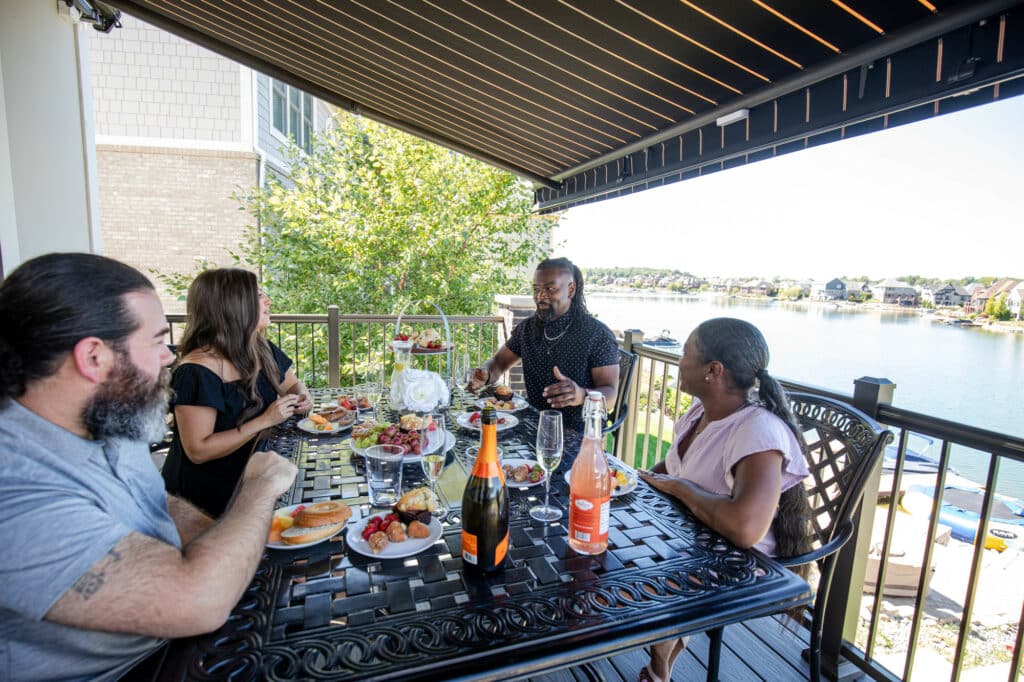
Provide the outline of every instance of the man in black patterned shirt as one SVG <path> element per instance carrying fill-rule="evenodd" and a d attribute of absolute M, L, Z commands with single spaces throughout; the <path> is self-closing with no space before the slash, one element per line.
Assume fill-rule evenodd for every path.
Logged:
<path fill-rule="evenodd" d="M 588 313 L 583 295 L 584 281 L 580 269 L 565 257 L 542 261 L 536 268 L 533 287 L 533 295 L 537 308 L 536 313 L 515 327 L 507 343 L 480 368 L 474 370 L 468 389 L 476 390 L 500 376 L 521 359 L 528 400 L 537 410 L 556 409 L 561 410 L 565 428 L 581 431 L 583 426 L 581 407 L 589 390 L 596 390 L 604 395 L 606 408 L 610 410 L 614 403 L 618 385 L 618 350 L 614 336 L 608 327 Z"/>

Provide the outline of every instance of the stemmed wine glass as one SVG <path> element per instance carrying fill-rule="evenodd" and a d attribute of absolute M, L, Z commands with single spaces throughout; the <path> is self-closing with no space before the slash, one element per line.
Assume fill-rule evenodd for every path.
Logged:
<path fill-rule="evenodd" d="M 538 521 L 549 522 L 557 520 L 563 516 L 560 509 L 550 506 L 549 501 L 550 482 L 551 476 L 560 463 L 563 452 L 563 429 L 561 412 L 554 410 L 543 410 L 539 415 L 536 444 L 536 455 L 539 466 L 545 471 L 545 496 L 543 505 L 535 506 L 530 509 L 530 516 Z"/>
<path fill-rule="evenodd" d="M 382 367 L 378 367 L 369 371 L 367 376 L 368 380 L 364 385 L 364 393 L 372 406 L 374 422 L 378 422 L 378 404 L 381 400 L 384 386 L 384 371 Z"/>
<path fill-rule="evenodd" d="M 423 471 L 429 481 L 431 493 L 435 492 L 435 484 L 445 466 L 446 458 L 447 435 L 444 414 L 440 412 L 430 413 L 430 420 L 435 426 L 434 432 L 428 431 L 429 427 L 424 429 L 421 438 L 421 446 L 424 450 L 428 449 L 428 445 L 431 441 L 440 443 L 435 451 L 422 455 L 420 460 Z M 442 516 L 448 512 L 435 493 L 435 497 L 438 501 L 438 506 L 433 515 Z M 424 424 L 429 420 L 424 419 Z"/>

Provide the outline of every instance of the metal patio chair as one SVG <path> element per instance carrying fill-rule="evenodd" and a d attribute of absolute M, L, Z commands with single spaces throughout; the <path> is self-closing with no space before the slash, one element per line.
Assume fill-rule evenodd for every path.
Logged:
<path fill-rule="evenodd" d="M 884 429 L 870 417 L 851 405 L 824 397 L 794 392 L 788 394 L 792 409 L 803 434 L 810 477 L 805 483 L 811 514 L 812 537 L 815 547 L 812 551 L 794 557 L 776 557 L 783 566 L 793 567 L 816 562 L 819 570 L 818 584 L 813 604 L 809 648 L 806 652 L 810 668 L 810 679 L 815 682 L 821 679 L 821 639 L 830 588 L 839 551 L 851 537 L 855 528 L 854 514 L 863 495 L 865 486 L 893 436 L 891 431 Z M 708 632 L 710 643 L 707 680 L 717 680 L 721 651 L 723 627 Z"/>
<path fill-rule="evenodd" d="M 634 353 L 619 349 L 619 366 L 618 387 L 614 406 L 602 431 L 603 435 L 612 434 L 613 439 L 612 448 L 612 453 L 617 454 L 618 448 L 619 432 L 629 412 L 629 399 L 634 369 L 638 356 Z"/>

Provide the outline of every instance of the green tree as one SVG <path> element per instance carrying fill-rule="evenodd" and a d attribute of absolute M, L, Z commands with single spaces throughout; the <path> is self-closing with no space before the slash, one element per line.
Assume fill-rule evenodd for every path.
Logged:
<path fill-rule="evenodd" d="M 531 266 L 545 256 L 557 217 L 533 215 L 531 187 L 513 175 L 428 142 L 359 117 L 339 113 L 333 128 L 315 139 L 310 155 L 291 148 L 286 176 L 252 192 L 244 203 L 262 227 L 254 231 L 242 258 L 262 269 L 265 285 L 278 310 L 298 313 L 323 311 L 328 304 L 336 304 L 346 313 L 392 313 L 408 301 L 431 299 L 449 314 L 488 314 L 495 293 L 526 293 Z"/>

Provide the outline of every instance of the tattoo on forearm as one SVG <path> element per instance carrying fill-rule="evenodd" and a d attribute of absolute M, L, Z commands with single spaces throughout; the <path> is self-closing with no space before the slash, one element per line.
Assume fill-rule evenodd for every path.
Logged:
<path fill-rule="evenodd" d="M 101 560 L 102 564 L 95 570 L 91 569 L 79 578 L 73 585 L 73 589 L 81 595 L 84 600 L 88 600 L 103 586 L 106 577 L 105 572 L 109 565 L 120 560 L 122 556 L 114 549 L 110 549 L 104 557 L 105 561 Z"/>

